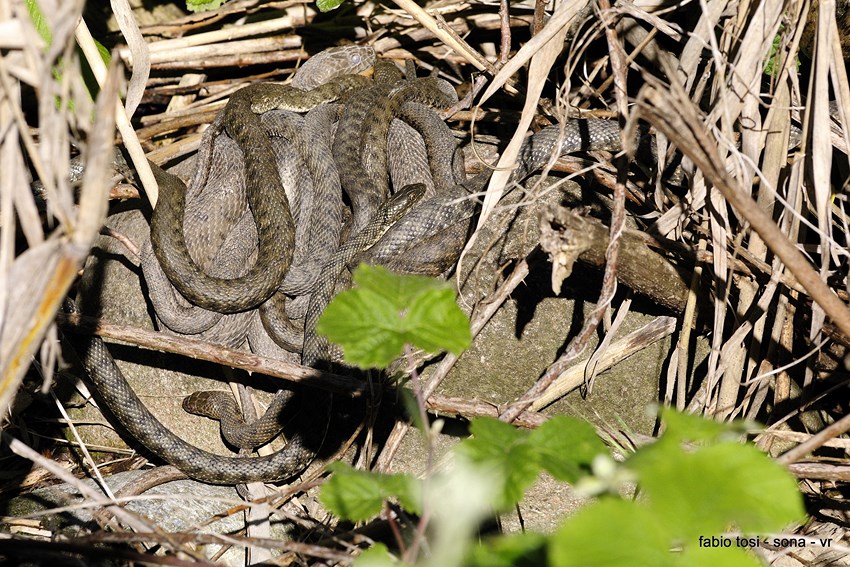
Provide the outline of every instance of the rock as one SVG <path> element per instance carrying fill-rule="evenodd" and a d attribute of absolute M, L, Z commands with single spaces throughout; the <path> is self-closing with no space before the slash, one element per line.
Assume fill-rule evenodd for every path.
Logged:
<path fill-rule="evenodd" d="M 599 272 L 577 268 L 558 297 L 551 293 L 548 263 L 542 255 L 532 255 L 532 274 L 481 333 L 440 388 L 444 394 L 505 404 L 525 392 L 556 358 L 566 341 L 578 331 L 588 310 L 595 303 L 600 285 Z M 227 455 L 215 422 L 186 414 L 179 405 L 183 397 L 194 390 L 224 387 L 220 382 L 225 373 L 211 365 L 122 346 L 112 349 L 137 392 L 170 429 L 202 448 Z M 584 400 L 577 391 L 547 408 L 546 412 L 582 416 L 598 424 L 610 424 L 648 435 L 654 428 L 654 417 L 645 410 L 658 399 L 658 386 L 670 344 L 669 339 L 652 345 L 597 378 L 592 394 Z M 139 271 L 113 239 L 100 240 L 95 263 L 87 268 L 86 289 L 93 291 L 84 301 L 85 313 L 101 315 L 106 321 L 152 328 L 150 309 L 139 285 Z M 480 239 L 462 271 L 466 283 L 461 292 L 464 305 L 475 304 L 499 283 L 499 267 L 527 254 L 537 242 L 536 208 L 503 209 L 495 219 L 512 230 L 505 237 L 495 230 Z M 548 478 L 541 478 L 521 506 L 525 526 L 550 530 L 581 501 L 567 487 Z M 424 448 L 410 435 L 392 467 L 395 471 L 415 470 L 425 462 Z M 110 225 L 139 241 L 147 227 L 139 211 L 130 211 L 110 218 Z M 103 427 L 82 427 L 86 442 L 96 444 L 116 444 L 115 434 Z M 650 321 L 656 314 L 631 313 L 620 333 L 624 334 Z M 549 199 L 583 202 L 574 185 L 566 192 L 549 191 Z M 77 419 L 102 421 L 90 407 L 74 415 Z M 439 438 L 445 451 L 455 442 L 454 437 L 443 435 Z M 483 254 L 483 263 L 474 270 L 470 259 Z M 519 529 L 518 519 L 505 524 Z M 585 358 L 591 354 L 595 339 L 585 354 Z M 540 198 L 538 206 L 545 206 L 547 200 Z"/>
<path fill-rule="evenodd" d="M 244 503 L 239 497 L 234 487 L 210 485 L 191 480 L 177 480 L 151 488 L 138 498 L 127 503 L 124 508 L 142 517 L 165 532 L 177 532 L 227 535 L 237 533 L 245 529 L 244 512 L 227 515 L 227 509 Z M 12 499 L 4 505 L 4 515 L 21 517 L 60 507 L 70 507 L 59 514 L 47 516 L 42 522 L 42 527 L 53 532 L 53 536 L 60 534 L 70 537 L 96 529 L 91 507 L 74 505 L 87 502 L 75 487 L 65 484 L 38 489 Z M 109 476 L 104 479 L 113 493 L 142 476 L 145 471 L 128 471 Z M 221 564 L 236 567 L 245 565 L 245 548 L 233 546 L 217 559 Z M 199 546 L 192 546 L 210 560 L 226 544 L 222 543 Z M 272 538 L 286 538 L 288 522 L 272 522 Z M 86 479 L 81 482 L 99 492 L 93 480 Z"/>

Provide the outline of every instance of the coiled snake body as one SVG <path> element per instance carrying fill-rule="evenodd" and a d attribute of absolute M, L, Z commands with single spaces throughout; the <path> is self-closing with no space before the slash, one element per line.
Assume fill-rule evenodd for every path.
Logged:
<path fill-rule="evenodd" d="M 475 204 L 468 194 L 482 189 L 489 175 L 485 173 L 463 183 L 457 183 L 458 168 L 453 166 L 454 142 L 439 133 L 441 127 L 409 101 L 418 97 L 416 88 L 400 85 L 395 92 L 404 94 L 392 101 L 393 88 L 382 90 L 388 121 L 397 113 L 425 133 L 429 158 L 450 161 L 438 177 L 436 193 L 423 198 L 424 187 L 414 185 L 396 194 L 365 222 L 355 210 L 353 238 L 326 260 L 309 305 L 303 355 L 305 363 L 316 363 L 330 356 L 326 345 L 316 338 L 311 329 L 333 291 L 338 275 L 356 258 L 363 257 L 404 271 L 441 272 L 458 257 Z M 176 203 L 178 212 L 158 211 L 152 224 L 152 240 L 159 259 L 183 295 L 206 309 L 228 313 L 252 308 L 277 292 L 291 261 L 294 229 L 290 212 L 276 210 L 288 204 L 277 171 L 259 163 L 268 138 L 251 106 L 250 90 L 244 95 L 235 96 L 230 118 L 225 110 L 224 128 L 241 146 L 245 159 L 251 212 L 257 225 L 260 247 L 256 263 L 237 284 L 210 279 L 192 260 L 179 231 L 180 192 L 168 193 L 179 188 L 165 172 L 157 171 L 157 179 L 166 186 L 158 208 Z M 197 479 L 217 483 L 282 480 L 298 473 L 311 461 L 318 447 L 315 434 L 323 429 L 317 420 L 326 416 L 316 411 L 302 433 L 292 437 L 284 449 L 268 457 L 221 457 L 192 446 L 169 431 L 150 413 L 129 386 L 101 340 L 94 337 L 79 345 L 85 367 L 102 399 L 129 432 L 154 453 Z M 566 135 L 561 138 L 557 127 L 546 129 L 529 139 L 521 150 L 519 164 L 510 181 L 518 181 L 543 164 L 551 154 L 600 149 L 618 150 L 621 143 L 616 123 L 592 120 L 566 124 Z M 234 443 L 252 445 L 264 442 L 279 429 L 277 413 L 285 400 L 279 395 L 268 413 L 247 435 L 234 434 Z M 219 403 L 204 392 L 188 397 L 184 404 L 194 411 L 198 405 L 212 407 Z M 272 188 L 273 198 L 263 199 L 250 194 L 266 181 Z M 212 411 L 228 420 L 235 410 L 231 407 L 215 406 Z M 372 209 L 377 199 L 371 195 L 362 198 L 363 209 Z M 380 159 L 369 175 L 387 175 Z M 386 136 L 383 124 L 369 126 Z M 438 258 L 428 257 L 437 247 L 441 253 Z M 259 154 L 247 145 L 255 143 L 260 150 Z M 237 287 L 233 295 L 224 290 Z M 417 246 L 428 252 L 414 252 Z M 350 194 L 352 202 L 360 198 Z M 378 143 L 386 147 L 385 138 Z"/>
<path fill-rule="evenodd" d="M 345 75 L 310 92 L 267 83 L 253 85 L 236 92 L 230 99 L 223 113 L 223 126 L 240 147 L 245 161 L 248 203 L 254 218 L 259 239 L 258 254 L 255 263 L 243 277 L 229 279 L 210 276 L 192 259 L 183 236 L 183 213 L 185 209 L 185 187 L 179 179 L 158 168 L 154 170 L 162 195 L 151 221 L 151 240 L 155 254 L 166 274 L 182 295 L 198 306 L 223 313 L 241 311 L 255 307 L 270 297 L 280 284 L 292 261 L 295 239 L 295 229 L 288 201 L 277 170 L 270 141 L 264 130 L 258 114 L 280 107 L 296 110 L 307 110 L 323 102 L 334 100 L 351 88 L 363 85 L 358 76 Z M 359 56 L 357 63 L 345 71 L 356 72 L 369 60 Z"/>

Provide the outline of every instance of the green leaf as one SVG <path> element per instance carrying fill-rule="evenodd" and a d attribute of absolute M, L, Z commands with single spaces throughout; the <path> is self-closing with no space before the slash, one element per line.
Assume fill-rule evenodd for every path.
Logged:
<path fill-rule="evenodd" d="M 354 521 L 365 520 L 379 513 L 383 505 L 385 496 L 380 481 L 373 475 L 345 467 L 334 466 L 332 470 L 336 473 L 325 483 L 320 492 L 320 500 L 330 511 L 340 517 Z"/>
<path fill-rule="evenodd" d="M 317 323 L 317 333 L 342 346 L 346 361 L 362 368 L 386 367 L 403 352 L 404 345 L 409 344 L 433 353 L 447 349 L 458 354 L 470 344 L 471 338 L 468 319 L 456 304 L 454 291 L 444 282 L 426 277 L 395 274 L 379 266 L 360 265 L 353 274 L 357 288 L 339 294 L 329 305 Z"/>
<path fill-rule="evenodd" d="M 587 474 L 594 457 L 599 454 L 608 454 L 607 449 L 590 424 L 586 421 L 564 416 L 556 416 L 548 420 L 537 429 L 530 433 L 529 442 L 536 450 L 540 464 L 556 479 L 570 483 L 574 483 Z"/>
<path fill-rule="evenodd" d="M 778 71 L 779 59 L 779 50 L 781 43 L 781 34 L 777 33 L 773 39 L 771 48 L 764 66 L 763 72 L 772 77 Z"/>
<path fill-rule="evenodd" d="M 186 5 L 188 10 L 193 12 L 214 10 L 220 7 L 227 0 L 186 0 Z"/>
<path fill-rule="evenodd" d="M 679 519 L 660 516 L 635 502 L 611 499 L 606 499 L 588 506 L 569 519 L 551 538 L 549 548 L 549 565 L 555 567 L 640 566 L 666 567 L 676 565 L 670 551 L 670 535 L 665 528 Z"/>
<path fill-rule="evenodd" d="M 527 532 L 503 537 L 492 538 L 473 548 L 464 564 L 467 567 L 535 567 L 546 565 L 546 549 L 547 539 L 543 534 L 532 532 Z"/>
<path fill-rule="evenodd" d="M 42 11 L 36 0 L 26 0 L 26 8 L 35 29 L 46 45 L 52 45 L 52 33 L 49 27 Z"/>
<path fill-rule="evenodd" d="M 342 4 L 343 0 L 317 0 L 316 4 L 318 8 L 321 12 L 327 12 L 335 9 Z"/>
<path fill-rule="evenodd" d="M 102 44 L 99 41 L 95 40 L 95 45 L 102 60 L 108 67 L 111 61 L 111 54 L 109 50 Z"/>
<path fill-rule="evenodd" d="M 468 318 L 455 302 L 455 292 L 450 289 L 432 289 L 421 293 L 415 297 L 405 318 L 405 325 L 409 342 L 426 351 L 434 353 L 443 350 L 447 350 L 457 355 L 461 354 L 470 345 L 472 338 Z"/>
<path fill-rule="evenodd" d="M 327 307 L 317 323 L 317 333 L 342 346 L 346 361 L 362 368 L 385 367 L 403 352 L 404 335 L 398 331 L 402 324 L 399 312 L 378 293 L 367 289 L 354 289 L 338 294 Z"/>
<path fill-rule="evenodd" d="M 420 511 L 420 488 L 418 482 L 410 476 L 398 474 L 388 475 L 357 470 L 344 463 L 335 463 L 328 468 L 335 474 L 323 485 L 320 494 L 320 501 L 337 516 L 354 521 L 361 521 L 371 518 L 380 512 L 385 500 L 395 496 L 405 508 L 416 512 Z"/>
<path fill-rule="evenodd" d="M 802 500 L 795 481 L 785 470 L 751 445 L 727 442 L 686 452 L 679 443 L 659 443 L 644 449 L 627 461 L 626 465 L 637 474 L 641 487 L 648 499 L 648 504 L 661 517 L 677 519 L 672 525 L 681 541 L 694 541 L 701 535 L 715 535 L 728 529 L 733 524 L 744 533 L 760 533 L 780 530 L 788 523 L 801 520 L 804 516 Z"/>
<path fill-rule="evenodd" d="M 533 483 L 540 471 L 540 467 L 535 449 L 528 441 L 528 432 L 519 430 L 512 426 L 492 418 L 477 418 L 471 423 L 470 428 L 473 437 L 462 442 L 458 447 L 459 454 L 464 455 L 477 465 L 498 476 L 502 483 L 501 495 L 495 505 L 499 508 L 505 508 L 513 505 L 521 500 L 526 489 Z"/>
<path fill-rule="evenodd" d="M 683 442 L 710 443 L 719 441 L 736 439 L 755 427 L 740 420 L 727 423 L 723 423 L 692 414 L 678 412 L 670 408 L 662 408 L 661 415 L 665 428 L 663 438 Z"/>
<path fill-rule="evenodd" d="M 428 429 L 430 425 L 427 421 L 424 423 L 420 411 L 419 403 L 413 390 L 409 388 L 401 388 L 397 390 L 396 395 L 400 397 L 401 404 L 409 418 L 417 429 L 424 432 Z"/>
<path fill-rule="evenodd" d="M 52 45 L 52 33 L 37 0 L 26 0 L 26 8 L 35 29 L 46 45 Z M 99 90 L 99 86 L 90 67 L 79 46 L 75 47 L 79 56 L 81 72 L 84 83 L 91 98 L 93 100 Z M 102 60 L 108 66 L 111 59 L 111 55 L 108 49 L 95 39 L 94 43 Z M 56 80 L 61 80 L 63 65 L 61 61 L 53 69 L 53 75 Z M 74 100 L 68 102 L 69 108 L 74 109 Z M 61 100 L 57 97 L 57 106 L 61 105 Z"/>
<path fill-rule="evenodd" d="M 782 38 L 785 25 L 779 27 L 779 32 L 774 36 L 771 48 L 764 66 L 764 73 L 770 76 L 776 76 L 780 70 L 779 66 L 781 59 Z M 795 57 L 795 70 L 799 70 L 801 65 L 799 57 Z"/>
<path fill-rule="evenodd" d="M 395 497 L 403 508 L 408 511 L 419 514 L 422 510 L 422 496 L 421 485 L 418 480 L 411 476 L 406 474 L 379 474 L 379 479 L 386 498 Z"/>
<path fill-rule="evenodd" d="M 354 567 L 397 567 L 403 564 L 387 551 L 389 550 L 383 543 L 376 543 L 371 547 L 364 551 L 357 557 L 353 563 Z"/>
<path fill-rule="evenodd" d="M 399 311 L 407 309 L 416 296 L 429 290 L 442 289 L 450 289 L 446 282 L 432 278 L 416 275 L 404 275 L 396 274 L 381 266 L 374 266 L 367 264 L 360 264 L 352 274 L 354 283 L 364 289 L 369 289 L 380 293 L 384 298 L 395 306 Z"/>
<path fill-rule="evenodd" d="M 498 458 L 506 448 L 525 443 L 529 435 L 527 431 L 520 430 L 511 425 L 490 417 L 481 417 L 473 420 L 470 425 L 471 438 L 462 442 L 459 446 L 462 452 L 471 458 L 475 462 L 486 462 Z"/>

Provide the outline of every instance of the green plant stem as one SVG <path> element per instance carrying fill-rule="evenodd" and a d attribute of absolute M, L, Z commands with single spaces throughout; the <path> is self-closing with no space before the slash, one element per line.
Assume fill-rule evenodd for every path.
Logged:
<path fill-rule="evenodd" d="M 432 473 L 434 452 L 433 433 L 428 424 L 428 418 L 425 406 L 425 400 L 422 393 L 422 386 L 419 374 L 416 368 L 412 350 L 409 344 L 405 344 L 404 353 L 409 366 L 412 370 L 410 376 L 412 388 L 414 394 L 427 449 L 426 458 L 425 476 L 423 480 L 423 489 L 428 483 Z M 425 533 L 430 516 L 430 507 L 427 499 L 423 504 L 423 512 L 420 518 L 410 549 L 404 554 L 406 561 L 414 561 L 425 537 Z"/>

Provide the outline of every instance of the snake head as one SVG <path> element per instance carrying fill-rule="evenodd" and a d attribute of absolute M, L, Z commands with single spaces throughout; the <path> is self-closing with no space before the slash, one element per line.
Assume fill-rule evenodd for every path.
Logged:
<path fill-rule="evenodd" d="M 347 45 L 327 49 L 315 55 L 304 64 L 293 77 L 292 86 L 302 90 L 309 90 L 327 82 L 331 79 L 345 75 L 360 73 L 374 67 L 376 56 L 374 49 L 368 46 L 352 45 Z"/>
<path fill-rule="evenodd" d="M 407 185 L 390 197 L 381 208 L 382 213 L 390 224 L 397 221 L 424 197 L 426 190 L 426 186 L 421 183 L 416 183 Z"/>

